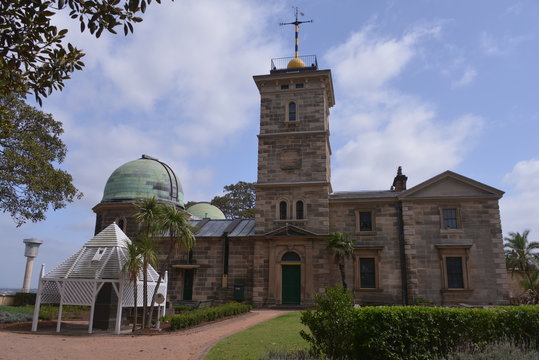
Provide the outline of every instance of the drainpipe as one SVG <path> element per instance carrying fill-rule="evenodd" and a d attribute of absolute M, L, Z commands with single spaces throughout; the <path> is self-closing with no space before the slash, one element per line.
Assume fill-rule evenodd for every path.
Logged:
<path fill-rule="evenodd" d="M 397 212 L 399 238 L 400 265 L 401 269 L 402 299 L 402 305 L 408 305 L 408 286 L 407 277 L 408 279 L 407 268 L 405 250 L 404 227 L 402 201 L 397 201 L 395 205 Z"/>
<path fill-rule="evenodd" d="M 224 233 L 223 236 L 224 251 L 223 268 L 222 287 L 225 288 L 228 286 L 228 278 L 229 258 L 229 239 L 227 233 Z"/>

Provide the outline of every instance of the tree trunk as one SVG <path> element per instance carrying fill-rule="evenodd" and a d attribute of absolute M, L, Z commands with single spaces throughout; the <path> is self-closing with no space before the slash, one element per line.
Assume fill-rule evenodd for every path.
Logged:
<path fill-rule="evenodd" d="M 151 300 L 148 318 L 147 321 L 147 325 L 149 328 L 151 321 L 152 317 L 153 319 L 154 304 L 155 298 L 158 292 L 159 287 L 161 283 L 163 276 L 170 262 L 170 260 L 173 248 L 172 239 L 169 247 L 169 251 L 167 255 L 167 257 L 159 273 L 159 274 L 156 286 L 155 286 Z"/>
<path fill-rule="evenodd" d="M 142 329 L 144 329 L 146 324 L 147 306 L 147 290 L 148 280 L 147 278 L 148 264 L 147 260 L 143 260 L 143 272 L 144 270 L 143 277 L 143 304 L 142 325 Z"/>
<path fill-rule="evenodd" d="M 137 304 L 138 290 L 138 275 L 136 279 L 135 277 L 134 286 L 134 316 L 133 327 L 132 332 L 136 331 L 137 322 L 138 318 L 138 308 Z"/>
<path fill-rule="evenodd" d="M 159 287 L 162 279 L 162 273 L 159 273 L 159 274 L 156 286 L 155 286 L 151 300 L 148 318 L 147 319 L 147 326 L 150 327 L 151 323 L 151 319 L 153 318 L 154 304 L 155 298 L 158 292 Z"/>
<path fill-rule="evenodd" d="M 345 276 L 345 267 L 343 261 L 341 261 L 343 260 L 339 261 L 339 268 L 341 276 L 343 288 L 346 289 L 347 289 L 347 286 Z"/>

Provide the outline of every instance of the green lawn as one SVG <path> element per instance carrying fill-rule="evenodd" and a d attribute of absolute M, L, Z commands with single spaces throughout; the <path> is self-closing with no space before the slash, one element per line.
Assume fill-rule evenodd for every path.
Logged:
<path fill-rule="evenodd" d="M 276 349 L 299 350 L 309 348 L 308 343 L 300 337 L 299 331 L 307 328 L 300 323 L 300 312 L 291 312 L 255 326 L 233 335 L 222 340 L 213 347 L 205 358 L 205 360 L 246 360 L 251 359 L 255 360 L 271 349 Z"/>

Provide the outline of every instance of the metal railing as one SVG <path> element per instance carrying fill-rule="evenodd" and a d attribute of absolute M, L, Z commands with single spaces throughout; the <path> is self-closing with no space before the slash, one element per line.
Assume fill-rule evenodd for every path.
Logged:
<path fill-rule="evenodd" d="M 271 60 L 271 68 L 270 73 L 296 72 L 301 71 L 311 71 L 318 70 L 318 67 L 316 55 L 306 55 L 302 56 L 299 56 L 299 59 L 302 60 L 306 67 L 304 67 L 289 69 L 287 67 L 289 63 L 295 57 L 277 58 Z"/>

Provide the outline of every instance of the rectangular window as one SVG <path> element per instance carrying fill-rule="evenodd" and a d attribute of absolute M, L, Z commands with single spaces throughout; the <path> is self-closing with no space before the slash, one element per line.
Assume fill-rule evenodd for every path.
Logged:
<path fill-rule="evenodd" d="M 304 84 L 302 83 L 298 83 L 300 84 L 296 84 L 295 87 L 298 88 L 304 88 Z"/>
<path fill-rule="evenodd" d="M 284 90 L 289 89 L 289 85 L 281 85 L 281 90 Z"/>
<path fill-rule="evenodd" d="M 360 278 L 360 288 L 369 288 L 373 289 L 376 288 L 375 260 L 375 258 L 359 258 Z"/>
<path fill-rule="evenodd" d="M 447 285 L 448 289 L 464 289 L 464 277 L 462 263 L 462 257 L 446 257 Z"/>
<path fill-rule="evenodd" d="M 453 208 L 451 209 L 442 209 L 442 220 L 443 228 L 448 229 L 456 229 L 458 228 L 457 209 Z"/>
<path fill-rule="evenodd" d="M 373 231 L 372 214 L 372 212 L 368 211 L 360 211 L 359 214 L 359 231 Z"/>

